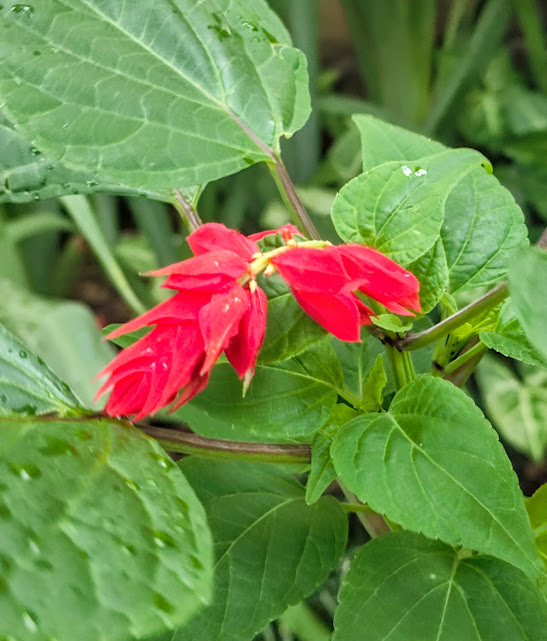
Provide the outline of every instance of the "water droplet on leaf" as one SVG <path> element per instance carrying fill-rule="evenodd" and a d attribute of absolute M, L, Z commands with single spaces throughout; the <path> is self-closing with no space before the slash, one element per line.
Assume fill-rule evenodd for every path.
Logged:
<path fill-rule="evenodd" d="M 12 5 L 11 10 L 14 13 L 19 14 L 23 14 L 30 18 L 34 14 L 34 9 L 31 5 L 25 4 L 18 4 L 20 3 Z"/>

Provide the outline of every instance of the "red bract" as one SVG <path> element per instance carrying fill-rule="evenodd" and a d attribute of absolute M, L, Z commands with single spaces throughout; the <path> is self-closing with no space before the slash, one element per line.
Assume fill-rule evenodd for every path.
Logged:
<path fill-rule="evenodd" d="M 397 314 L 414 315 L 410 310 L 421 311 L 418 295 L 419 284 L 415 276 L 387 257 L 372 249 L 356 245 L 339 246 L 320 249 L 298 247 L 273 257 L 272 262 L 281 275 L 290 285 L 296 299 L 306 312 L 333 335 L 344 341 L 360 341 L 359 329 L 362 325 L 371 323 L 372 310 L 354 293 L 360 291 Z"/>
<path fill-rule="evenodd" d="M 149 326 L 155 326 L 147 335 L 120 353 L 98 376 L 110 375 L 98 392 L 98 396 L 112 388 L 105 412 L 111 415 L 134 415 L 137 420 L 171 403 L 174 410 L 203 390 L 207 383 L 211 369 L 223 350 L 247 388 L 253 376 L 258 353 L 263 341 L 266 321 L 266 297 L 262 289 L 242 286 L 237 280 L 251 282 L 248 277 L 249 262 L 258 249 L 255 243 L 237 232 L 216 224 L 208 224 L 201 227 L 187 238 L 197 256 L 156 271 L 150 275 L 169 276 L 163 286 L 178 291 L 173 297 L 112 332 L 107 338 L 113 338 Z"/>

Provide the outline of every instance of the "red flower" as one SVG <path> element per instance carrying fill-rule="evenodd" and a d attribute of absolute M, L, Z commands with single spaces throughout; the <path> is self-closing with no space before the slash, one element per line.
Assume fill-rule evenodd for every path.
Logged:
<path fill-rule="evenodd" d="M 214 223 L 201 227 L 187 238 L 196 257 L 150 273 L 169 276 L 163 286 L 179 291 L 173 297 L 112 332 L 107 338 L 113 338 L 144 327 L 155 325 L 152 331 L 119 354 L 98 376 L 108 374 L 109 378 L 100 389 L 97 396 L 113 387 L 105 412 L 113 416 L 134 414 L 137 420 L 171 403 L 174 410 L 200 392 L 207 384 L 211 369 L 223 350 L 247 388 L 253 376 L 258 352 L 263 342 L 266 319 L 267 301 L 264 293 L 249 276 L 249 262 L 258 250 L 257 245 L 237 232 Z M 246 283 L 253 283 L 252 287 L 241 285 L 238 279 Z"/>
<path fill-rule="evenodd" d="M 296 299 L 306 312 L 333 335 L 344 341 L 360 341 L 359 329 L 362 325 L 371 323 L 370 315 L 374 312 L 353 292 L 360 291 L 390 310 L 400 315 L 414 315 L 409 309 L 420 311 L 420 305 L 418 296 L 419 284 L 415 276 L 384 255 L 372 249 L 356 245 L 345 245 L 320 249 L 298 247 L 273 257 L 271 261 L 284 279 L 289 283 Z"/>

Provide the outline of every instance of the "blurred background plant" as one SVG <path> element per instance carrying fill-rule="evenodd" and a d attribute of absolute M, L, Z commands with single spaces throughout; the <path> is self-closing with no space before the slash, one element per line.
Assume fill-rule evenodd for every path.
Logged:
<path fill-rule="evenodd" d="M 289 28 L 295 44 L 308 56 L 313 112 L 306 126 L 283 144 L 283 158 L 303 201 L 323 237 L 336 239 L 328 215 L 337 189 L 361 172 L 361 140 L 351 115 L 370 114 L 452 145 L 479 148 L 493 163 L 496 176 L 509 188 L 525 213 L 531 242 L 535 241 L 547 223 L 547 108 L 546 3 L 541 0 L 314 0 L 268 0 Z M 94 193 L 94 182 L 71 172 L 62 190 L 47 188 L 47 176 L 60 170 L 44 162 L 0 115 L 0 321 L 20 337 L 64 378 L 86 403 L 91 403 L 96 386 L 90 380 L 112 356 L 113 348 L 101 340 L 100 326 L 124 320 L 161 300 L 163 294 L 156 279 L 142 280 L 139 273 L 186 258 L 183 242 L 187 229 L 177 211 L 142 194 L 125 196 Z M 529 494 L 546 478 L 547 420 L 547 376 L 539 369 L 518 366 L 499 355 L 484 360 L 468 387 L 497 427 L 513 458 L 525 493 Z M 289 215 L 264 164 L 207 185 L 198 202 L 203 221 L 214 220 L 247 232 L 281 225 Z M 302 605 L 264 632 L 263 639 L 315 641 L 331 636 L 310 609 Z M 310 602 L 327 618 L 338 580 Z"/>

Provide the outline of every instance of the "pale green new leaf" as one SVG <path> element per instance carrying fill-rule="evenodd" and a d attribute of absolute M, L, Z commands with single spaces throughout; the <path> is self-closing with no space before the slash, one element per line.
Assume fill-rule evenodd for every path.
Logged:
<path fill-rule="evenodd" d="M 344 551 L 347 534 L 347 520 L 338 502 L 331 497 L 322 498 L 312 506 L 306 505 L 303 487 L 291 477 L 272 466 L 236 462 L 218 461 L 211 465 L 207 460 L 191 457 L 181 462 L 181 468 L 205 507 L 215 543 L 215 578 L 212 604 L 174 635 L 171 641 L 250 641 L 270 621 L 276 618 L 290 605 L 298 603 L 324 582 Z"/>
<path fill-rule="evenodd" d="M 519 254 L 513 263 L 509 272 L 509 280 L 511 296 L 515 312 L 528 339 L 544 358 L 547 359 L 547 333 L 546 329 L 547 309 L 547 250 L 535 247 L 531 247 Z"/>
<path fill-rule="evenodd" d="M 171 199 L 173 187 L 197 185 L 235 172 L 255 162 L 271 160 L 272 152 L 278 150 L 279 136 L 290 135 L 304 124 L 310 111 L 305 56 L 291 46 L 287 31 L 263 0 L 157 0 L 153 2 L 121 3 L 117 0 L 41 0 L 24 11 L 12 11 L 9 5 L 0 10 L 0 101 L 7 116 L 35 148 L 72 169 L 95 174 L 97 181 L 152 191 Z"/>
<path fill-rule="evenodd" d="M 498 559 L 486 556 L 471 556 L 465 549 L 459 552 L 438 541 L 431 541 L 418 534 L 400 531 L 376 539 L 362 547 L 353 561 L 340 591 L 340 604 L 336 612 L 334 641 L 454 641 L 547 641 L 547 605 L 536 585 L 515 567 Z"/>
<path fill-rule="evenodd" d="M 481 166 L 486 161 L 479 152 L 467 149 L 447 150 L 415 160 L 408 164 L 398 161 L 390 161 L 375 167 L 354 179 L 342 188 L 335 199 L 332 210 L 332 219 L 337 232 L 344 241 L 364 244 L 375 248 L 401 264 L 408 266 L 431 248 L 438 239 L 445 215 L 445 203 L 455 185 L 467 174 L 477 167 L 484 172 Z"/>
<path fill-rule="evenodd" d="M 47 367 L 43 361 L 32 353 L 27 346 L 22 343 L 6 329 L 4 325 L 0 324 L 0 416 L 28 415 L 45 414 L 53 412 L 63 415 L 68 415 L 80 412 L 80 404 L 78 400 L 72 393 L 67 384 L 62 381 Z"/>
<path fill-rule="evenodd" d="M 526 506 L 530 519 L 531 525 L 535 535 L 536 546 L 547 570 L 547 484 L 544 484 L 536 491 L 532 497 L 526 499 Z"/>
<path fill-rule="evenodd" d="M 364 415 L 350 421 L 336 435 L 331 451 L 336 470 L 349 489 L 372 508 L 403 527 L 443 541 L 453 546 L 464 546 L 505 560 L 519 567 L 532 577 L 536 577 L 541 570 L 522 496 L 515 474 L 495 431 L 467 395 L 447 381 L 423 376 L 404 387 L 396 394 L 387 414 Z"/>
<path fill-rule="evenodd" d="M 212 542 L 203 509 L 185 478 L 159 446 L 128 424 L 106 420 L 52 421 L 0 419 L 0 637 L 20 641 L 113 641 L 142 638 L 185 623 L 210 599 L 212 579 Z"/>
<path fill-rule="evenodd" d="M 528 367 L 524 369 L 523 375 L 520 377 L 500 360 L 488 357 L 480 364 L 477 373 L 477 378 L 488 415 L 504 439 L 519 451 L 538 462 L 543 460 L 547 451 L 547 372 Z"/>
<path fill-rule="evenodd" d="M 232 367 L 226 363 L 219 363 L 214 367 L 208 387 L 192 401 L 191 405 L 199 409 L 203 419 L 191 422 L 191 429 L 206 437 L 251 441 L 290 442 L 306 440 L 319 429 L 328 417 L 336 402 L 338 393 L 343 387 L 343 378 L 339 362 L 332 347 L 327 344 L 320 344 L 283 362 L 268 364 L 258 364 L 253 380 L 245 396 L 242 395 L 242 385 Z M 208 417 L 221 420 L 210 421 Z"/>
<path fill-rule="evenodd" d="M 515 359 L 537 367 L 547 369 L 547 359 L 543 358 L 530 342 L 526 336 L 516 315 L 512 301 L 508 300 L 503 305 L 499 314 L 496 326 L 492 331 L 484 331 L 480 332 L 480 339 L 486 346 L 502 354 L 507 357 Z"/>

